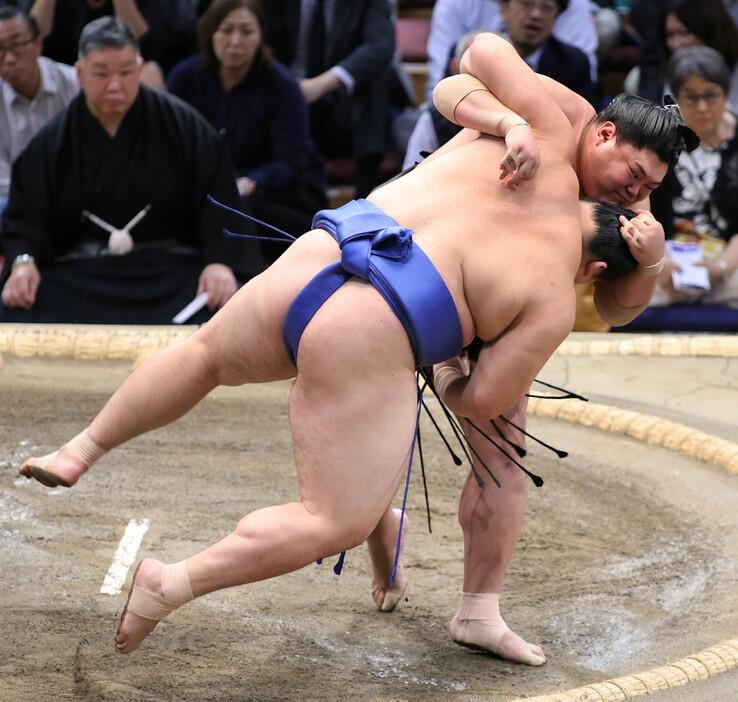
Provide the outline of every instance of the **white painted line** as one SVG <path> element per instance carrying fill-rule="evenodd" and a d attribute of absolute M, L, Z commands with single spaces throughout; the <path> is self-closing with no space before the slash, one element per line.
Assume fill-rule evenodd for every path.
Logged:
<path fill-rule="evenodd" d="M 120 593 L 127 576 L 128 570 L 135 560 L 144 535 L 149 527 L 149 520 L 145 519 L 140 522 L 132 520 L 128 524 L 114 556 L 113 561 L 100 590 L 102 594 L 116 595 Z"/>

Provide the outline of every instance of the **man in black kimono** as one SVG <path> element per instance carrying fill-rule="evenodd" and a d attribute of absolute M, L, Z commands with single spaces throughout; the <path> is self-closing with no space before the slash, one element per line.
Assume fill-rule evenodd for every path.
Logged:
<path fill-rule="evenodd" d="M 9 203 L 3 217 L 3 244 L 6 256 L 0 321 L 167 324 L 196 295 L 208 292 L 207 307 L 212 311 L 222 306 L 237 289 L 237 275 L 244 279 L 259 272 L 262 266 L 256 243 L 225 239 L 221 229 L 229 224 L 217 208 L 207 202 L 206 195 L 235 207 L 238 199 L 233 168 L 222 140 L 197 113 L 178 99 L 140 85 L 141 60 L 134 32 L 124 20 L 107 16 L 90 23 L 82 33 L 77 67 L 82 93 L 38 133 L 13 165 Z"/>

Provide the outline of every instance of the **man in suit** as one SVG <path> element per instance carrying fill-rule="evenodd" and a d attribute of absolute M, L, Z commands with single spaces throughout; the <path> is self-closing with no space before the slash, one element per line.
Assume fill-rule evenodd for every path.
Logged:
<path fill-rule="evenodd" d="M 505 26 L 507 36 L 519 54 L 533 70 L 556 80 L 588 100 L 596 109 L 600 107 L 597 90 L 591 79 L 591 68 L 587 56 L 579 49 L 554 37 L 552 33 L 556 19 L 568 6 L 570 0 L 500 0 L 499 4 L 500 14 Z"/>
<path fill-rule="evenodd" d="M 426 85 L 426 99 L 432 102 L 432 92 L 436 84 L 444 77 L 449 56 L 458 40 L 468 32 L 481 29 L 498 33 L 504 31 L 504 23 L 501 16 L 500 0 L 435 0 L 432 15 L 431 28 L 427 46 L 428 54 L 428 81 Z M 553 33 L 556 38 L 578 48 L 585 53 L 592 67 L 591 78 L 596 79 L 598 35 L 593 21 L 590 0 L 569 0 L 565 10 L 561 10 L 556 16 Z"/>
<path fill-rule="evenodd" d="M 268 41 L 279 61 L 290 67 L 297 78 L 311 110 L 311 126 L 313 138 L 319 151 L 325 158 L 354 157 L 357 165 L 357 197 L 365 197 L 380 181 L 379 167 L 388 145 L 393 56 L 395 49 L 395 33 L 388 0 L 264 0 L 269 30 Z"/>
<path fill-rule="evenodd" d="M 557 17 L 567 9 L 569 0 L 499 0 L 499 11 L 505 26 L 501 34 L 507 38 L 520 56 L 535 72 L 551 77 L 583 97 L 599 111 L 602 102 L 599 87 L 592 82 L 589 61 L 586 55 L 579 49 L 554 37 L 552 33 Z M 421 113 L 410 136 L 403 164 L 403 170 L 421 161 L 423 155 L 436 150 L 462 129 L 444 118 L 431 102 Z M 475 36 L 485 30 L 478 29 L 467 33 L 456 43 L 455 52 L 449 60 L 447 75 L 457 74 L 461 57 Z"/>

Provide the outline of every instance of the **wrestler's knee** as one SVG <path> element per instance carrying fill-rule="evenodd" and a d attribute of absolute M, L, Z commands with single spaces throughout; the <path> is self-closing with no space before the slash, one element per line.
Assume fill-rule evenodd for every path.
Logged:
<path fill-rule="evenodd" d="M 223 344 L 219 345 L 213 337 L 205 332 L 205 326 L 182 344 L 187 348 L 188 360 L 192 365 L 199 368 L 201 373 L 212 379 L 215 385 L 230 385 L 229 378 L 230 369 L 223 356 Z"/>
<path fill-rule="evenodd" d="M 257 547 L 266 535 L 274 534 L 275 530 L 283 539 L 296 543 L 309 544 L 315 558 L 321 558 L 353 548 L 363 543 L 376 525 L 377 518 L 371 524 L 350 519 L 344 515 L 340 517 L 323 512 L 310 510 L 302 503 L 291 503 L 272 508 L 259 509 L 248 514 L 238 522 L 234 531 L 235 535 Z"/>
<path fill-rule="evenodd" d="M 361 519 L 342 519 L 327 519 L 323 520 L 324 546 L 328 553 L 337 553 L 354 548 L 365 542 L 376 527 L 378 519 L 367 520 Z"/>

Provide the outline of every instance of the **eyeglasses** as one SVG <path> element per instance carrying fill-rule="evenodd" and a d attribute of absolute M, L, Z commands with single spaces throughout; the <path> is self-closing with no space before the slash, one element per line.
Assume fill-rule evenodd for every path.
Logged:
<path fill-rule="evenodd" d="M 16 55 L 26 49 L 31 43 L 35 41 L 35 37 L 21 41 L 17 41 L 7 45 L 0 45 L 0 60 L 4 59 L 7 53 L 10 52 Z"/>
<path fill-rule="evenodd" d="M 703 99 L 707 105 L 714 105 L 726 97 L 724 91 L 712 91 L 703 94 L 691 93 L 682 93 L 679 98 L 679 101 L 689 106 L 697 106 Z"/>
<path fill-rule="evenodd" d="M 551 2 L 535 2 L 535 0 L 515 0 L 516 4 L 526 13 L 528 14 L 532 13 L 534 9 L 538 10 L 542 16 L 551 17 L 557 14 L 559 9 L 558 4 Z"/>

